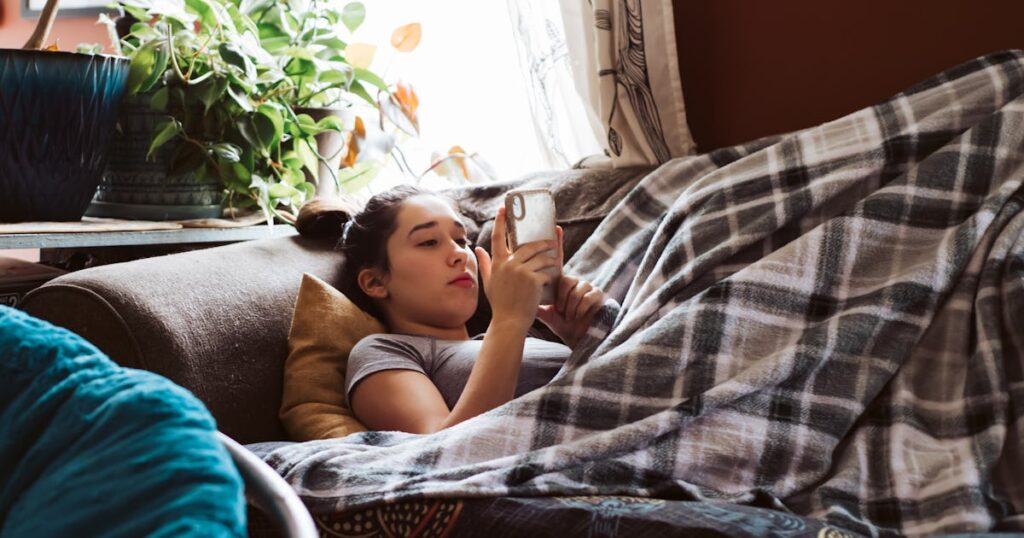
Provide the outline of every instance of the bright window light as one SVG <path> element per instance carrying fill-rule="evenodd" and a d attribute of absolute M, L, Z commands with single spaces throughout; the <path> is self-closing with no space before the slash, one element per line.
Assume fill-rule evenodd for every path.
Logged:
<path fill-rule="evenodd" d="M 470 153 L 476 152 L 494 168 L 497 180 L 502 181 L 545 169 L 532 122 L 524 76 L 521 70 L 505 2 L 460 0 L 389 0 L 385 2 L 366 1 L 366 20 L 349 39 L 376 45 L 377 50 L 370 68 L 389 82 L 401 80 L 412 84 L 419 98 L 420 137 L 400 140 L 399 145 L 410 168 L 418 174 L 429 169 L 432 153 L 447 154 L 451 146 L 458 146 Z M 410 53 L 400 53 L 390 45 L 390 35 L 396 27 L 418 21 L 422 26 L 422 38 L 418 47 Z M 413 182 L 392 160 L 370 188 L 377 193 L 395 184 Z M 454 184 L 430 171 L 424 175 L 421 185 L 431 188 L 449 188 Z"/>

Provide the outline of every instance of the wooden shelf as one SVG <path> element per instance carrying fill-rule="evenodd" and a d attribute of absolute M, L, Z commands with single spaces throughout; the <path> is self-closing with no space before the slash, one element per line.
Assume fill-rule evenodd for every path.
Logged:
<path fill-rule="evenodd" d="M 235 242 L 297 235 L 295 228 L 288 225 L 275 224 L 272 229 L 265 225 L 258 225 L 234 228 L 187 228 L 168 230 L 138 231 L 119 231 L 59 233 L 0 233 L 0 250 L 9 249 L 34 249 L 98 247 L 144 245 L 177 244 Z"/>

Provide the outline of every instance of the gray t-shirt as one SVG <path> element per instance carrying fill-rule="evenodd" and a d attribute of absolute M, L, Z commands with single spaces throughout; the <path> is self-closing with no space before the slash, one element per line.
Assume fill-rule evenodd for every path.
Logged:
<path fill-rule="evenodd" d="M 351 351 L 347 365 L 345 392 L 348 403 L 353 387 L 368 375 L 385 370 L 402 369 L 418 371 L 427 376 L 438 389 L 449 409 L 454 407 L 466 384 L 483 342 L 483 334 L 461 341 L 444 340 L 429 336 L 401 334 L 375 334 L 361 339 Z M 562 344 L 527 336 L 524 346 L 524 350 L 515 392 L 516 397 L 542 386 L 551 380 L 571 353 L 570 348 Z"/>

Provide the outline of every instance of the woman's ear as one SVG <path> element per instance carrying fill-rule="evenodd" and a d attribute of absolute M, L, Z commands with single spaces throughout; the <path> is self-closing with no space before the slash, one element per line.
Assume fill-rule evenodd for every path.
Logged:
<path fill-rule="evenodd" d="M 369 297 L 377 299 L 383 299 L 388 297 L 388 292 L 385 280 L 376 269 L 367 268 L 361 270 L 357 277 L 357 282 L 359 286 Z"/>

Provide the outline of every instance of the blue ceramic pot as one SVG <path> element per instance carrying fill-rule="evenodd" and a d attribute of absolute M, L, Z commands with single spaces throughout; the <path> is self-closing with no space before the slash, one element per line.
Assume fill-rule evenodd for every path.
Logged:
<path fill-rule="evenodd" d="M 82 217 L 96 190 L 105 164 L 107 150 L 115 124 L 119 104 L 125 90 L 130 61 L 126 58 L 104 55 L 91 55 L 65 52 L 0 49 L 0 222 L 49 221 L 77 221 Z"/>

